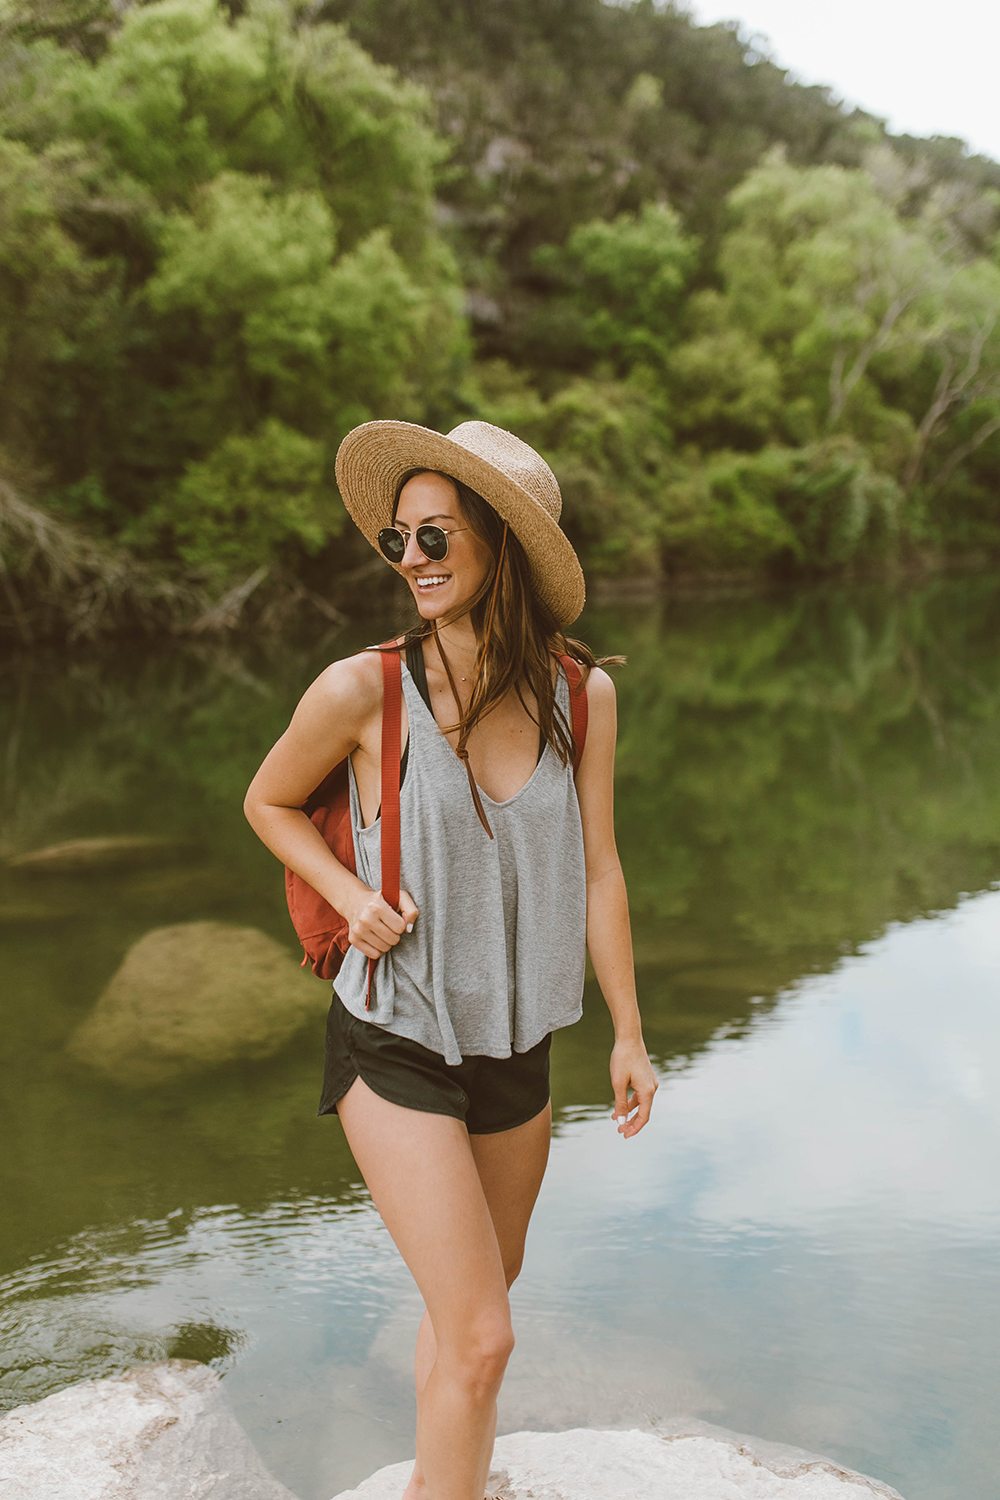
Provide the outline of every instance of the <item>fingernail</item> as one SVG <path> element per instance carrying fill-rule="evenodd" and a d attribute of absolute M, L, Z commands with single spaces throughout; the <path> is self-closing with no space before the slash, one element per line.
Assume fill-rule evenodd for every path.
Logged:
<path fill-rule="evenodd" d="M 407 933 L 412 933 L 414 925 L 412 921 L 406 925 L 406 929 L 405 929 Z"/>

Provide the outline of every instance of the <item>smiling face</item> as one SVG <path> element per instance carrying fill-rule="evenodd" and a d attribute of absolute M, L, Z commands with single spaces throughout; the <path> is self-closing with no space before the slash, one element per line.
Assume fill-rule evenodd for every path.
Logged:
<path fill-rule="evenodd" d="M 419 614 L 424 620 L 433 620 L 458 613 L 474 599 L 490 572 L 492 557 L 488 545 L 468 526 L 454 483 L 440 474 L 428 472 L 413 476 L 401 489 L 393 523 L 410 534 L 399 569 L 413 592 Z M 433 562 L 425 557 L 416 542 L 415 530 L 423 524 L 434 524 L 448 533 L 449 549 L 443 562 Z"/>

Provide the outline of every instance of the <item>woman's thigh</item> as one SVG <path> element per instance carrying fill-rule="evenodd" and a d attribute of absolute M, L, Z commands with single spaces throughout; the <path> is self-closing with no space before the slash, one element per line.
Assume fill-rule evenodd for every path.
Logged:
<path fill-rule="evenodd" d="M 353 1154 L 387 1228 L 414 1277 L 432 1319 L 439 1349 L 453 1339 L 459 1345 L 473 1336 L 490 1340 L 510 1329 L 503 1261 L 492 1214 L 465 1126 L 455 1118 L 405 1108 L 380 1098 L 358 1078 L 338 1105 L 338 1113 Z"/>
<path fill-rule="evenodd" d="M 472 1153 L 499 1244 L 508 1287 L 520 1272 L 528 1226 L 546 1169 L 551 1137 L 551 1104 L 547 1104 L 543 1110 L 531 1120 L 508 1131 L 469 1137 Z"/>

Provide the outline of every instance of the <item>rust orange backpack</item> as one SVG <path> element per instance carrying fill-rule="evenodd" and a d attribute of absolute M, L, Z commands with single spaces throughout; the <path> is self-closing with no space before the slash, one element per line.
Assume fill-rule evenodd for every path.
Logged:
<path fill-rule="evenodd" d="M 403 648 L 382 647 L 381 653 L 384 693 L 381 738 L 381 895 L 394 910 L 398 909 L 400 873 L 400 821 L 399 804 L 401 740 L 401 676 L 400 653 Z M 329 981 L 337 976 L 349 945 L 348 922 L 301 876 L 285 867 L 286 897 L 290 916 L 304 951 L 302 966 L 309 964 L 314 974 Z M 356 874 L 356 861 L 350 810 L 348 762 L 346 758 L 337 764 L 301 807 L 340 863 Z M 586 739 L 588 716 L 587 698 L 579 663 L 569 656 L 559 656 L 570 685 L 571 729 L 575 747 L 574 774 L 578 770 Z M 370 960 L 368 980 L 369 998 L 373 964 Z"/>

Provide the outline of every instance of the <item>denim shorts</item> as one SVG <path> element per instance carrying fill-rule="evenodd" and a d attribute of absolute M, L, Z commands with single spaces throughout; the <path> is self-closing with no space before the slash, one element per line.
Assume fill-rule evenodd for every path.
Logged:
<path fill-rule="evenodd" d="M 335 994 L 327 1022 L 324 1084 L 318 1114 L 335 1113 L 339 1102 L 359 1075 L 376 1095 L 405 1108 L 454 1117 L 464 1122 L 470 1134 L 496 1134 L 526 1123 L 544 1110 L 549 1099 L 549 1058 L 551 1034 L 526 1052 L 499 1059 L 486 1056 L 465 1056 L 458 1065 L 448 1065 L 441 1055 L 409 1039 L 351 1015 Z"/>

